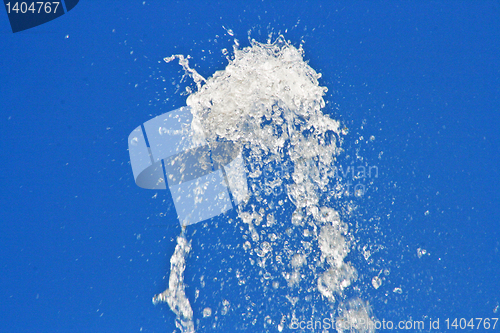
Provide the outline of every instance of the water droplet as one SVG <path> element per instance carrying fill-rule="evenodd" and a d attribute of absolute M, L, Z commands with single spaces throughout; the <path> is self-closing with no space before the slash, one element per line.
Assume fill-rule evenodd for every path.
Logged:
<path fill-rule="evenodd" d="M 211 308 L 207 307 L 203 309 L 203 316 L 204 318 L 209 317 L 212 315 L 212 311 Z"/>
<path fill-rule="evenodd" d="M 382 284 L 382 278 L 381 280 L 378 276 L 374 276 L 372 280 L 372 284 L 375 289 L 378 289 Z"/>

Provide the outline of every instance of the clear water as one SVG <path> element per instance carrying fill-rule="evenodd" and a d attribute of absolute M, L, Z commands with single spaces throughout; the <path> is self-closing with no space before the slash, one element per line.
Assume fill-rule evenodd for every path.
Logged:
<path fill-rule="evenodd" d="M 205 79 L 189 66 L 188 58 L 178 54 L 164 60 L 169 61 L 176 59 L 197 85 L 196 92 L 189 91 L 187 102 L 208 142 L 231 141 L 243 150 L 250 198 L 237 207 L 237 211 L 220 218 L 216 224 L 202 223 L 188 227 L 177 239 L 177 246 L 171 260 L 171 268 L 167 291 L 152 298 L 154 303 L 166 302 L 177 316 L 176 323 L 181 332 L 210 331 L 218 328 L 251 329 L 258 331 L 287 331 L 302 322 L 302 327 L 312 323 L 319 332 L 335 321 L 339 332 L 351 329 L 362 332 L 373 332 L 371 306 L 356 293 L 357 268 L 345 259 L 356 243 L 348 227 L 334 207 L 336 202 L 342 199 L 346 188 L 337 175 L 336 160 L 341 151 L 343 131 L 339 122 L 322 113 L 326 88 L 319 85 L 320 75 L 305 61 L 302 47 L 297 48 L 281 37 L 263 44 L 252 40 L 250 47 L 240 48 L 237 41 L 226 68 Z M 189 283 L 184 282 L 184 275 L 188 270 L 193 277 Z"/>

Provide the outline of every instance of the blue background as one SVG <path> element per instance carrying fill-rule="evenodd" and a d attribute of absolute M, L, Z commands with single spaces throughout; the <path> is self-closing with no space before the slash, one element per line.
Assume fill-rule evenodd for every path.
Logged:
<path fill-rule="evenodd" d="M 359 283 L 377 318 L 399 321 L 444 318 L 499 317 L 500 287 L 500 139 L 500 3 L 496 1 L 431 1 L 419 4 L 407 1 L 285 2 L 248 1 L 244 4 L 208 2 L 81 1 L 70 13 L 41 26 L 12 35 L 6 12 L 0 9 L 0 118 L 1 138 L 0 332 L 173 332 L 175 315 L 164 305 L 153 307 L 150 297 L 164 290 L 175 239 L 180 232 L 168 193 L 142 190 L 134 185 L 127 149 L 127 134 L 144 121 L 185 104 L 176 86 L 183 74 L 177 64 L 166 64 L 161 59 L 172 54 L 190 54 L 199 73 L 206 77 L 227 65 L 220 49 L 233 47 L 233 39 L 223 27 L 231 28 L 244 47 L 248 36 L 264 42 L 270 32 L 283 34 L 297 46 L 304 40 L 305 57 L 313 68 L 324 75 L 320 83 L 328 88 L 326 112 L 350 129 L 345 141 L 346 156 L 362 155 L 368 164 L 378 166 L 380 173 L 367 195 L 356 202 L 359 207 L 350 224 L 358 223 L 360 244 L 381 244 L 370 265 L 353 255 L 361 274 Z M 381 268 L 390 270 L 379 290 L 370 286 L 371 279 Z M 431 254 L 417 258 L 417 248 L 424 248 Z M 372 134 L 376 140 L 364 144 Z M 401 295 L 392 291 L 400 286 Z"/>

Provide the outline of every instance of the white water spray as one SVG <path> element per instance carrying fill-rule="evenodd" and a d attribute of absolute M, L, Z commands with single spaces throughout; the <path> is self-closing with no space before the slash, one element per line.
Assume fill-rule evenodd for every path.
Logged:
<path fill-rule="evenodd" d="M 197 91 L 189 95 L 186 102 L 209 142 L 231 141 L 243 150 L 250 186 L 250 199 L 238 207 L 239 222 L 246 226 L 249 237 L 240 240 L 249 257 L 255 257 L 255 270 L 261 272 L 264 277 L 280 274 L 287 281 L 290 312 L 281 316 L 281 320 L 275 322 L 275 329 L 281 331 L 298 317 L 303 301 L 326 302 L 337 307 L 336 319 L 361 332 L 372 332 L 370 306 L 358 298 L 345 301 L 345 291 L 357 280 L 357 270 L 345 260 L 351 248 L 348 228 L 332 205 L 333 200 L 339 200 L 339 196 L 333 197 L 329 189 L 342 187 L 335 175 L 334 165 L 340 149 L 342 135 L 339 123 L 321 112 L 325 105 L 323 97 L 327 89 L 319 85 L 318 80 L 321 76 L 303 60 L 304 52 L 302 47 L 296 48 L 280 36 L 275 42 L 262 43 L 251 41 L 251 46 L 239 49 L 236 42 L 234 57 L 225 68 L 206 80 L 189 66 L 188 58 L 181 55 L 164 58 L 168 62 L 178 58 L 180 64 L 197 85 Z M 194 332 L 193 312 L 186 296 L 183 276 L 190 243 L 181 235 L 171 260 L 171 269 L 168 290 L 154 297 L 153 302 L 166 301 L 177 316 L 178 327 L 184 332 Z M 277 209 L 288 205 L 294 210 L 287 220 L 276 221 Z M 284 164 L 289 166 L 282 176 L 267 180 L 265 174 L 276 174 Z M 279 200 L 273 198 L 272 189 L 284 188 L 287 194 Z M 256 185 L 263 183 L 272 191 L 263 194 Z M 291 243 L 288 238 L 298 234 L 306 240 Z M 314 281 L 313 287 L 304 285 L 303 280 Z M 280 285 L 276 278 L 272 286 Z M 263 224 L 267 230 L 259 230 Z M 366 325 L 358 325 L 362 320 Z M 343 328 L 336 329 L 343 333 Z"/>

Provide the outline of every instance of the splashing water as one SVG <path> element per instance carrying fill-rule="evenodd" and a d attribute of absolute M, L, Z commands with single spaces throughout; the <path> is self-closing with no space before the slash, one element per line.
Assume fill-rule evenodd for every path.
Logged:
<path fill-rule="evenodd" d="M 372 317 L 369 304 L 356 297 L 348 299 L 345 293 L 357 279 L 357 271 L 346 259 L 353 241 L 347 226 L 333 207 L 336 200 L 341 199 L 342 187 L 335 175 L 336 156 L 341 152 L 342 135 L 339 123 L 321 112 L 325 105 L 323 97 L 328 89 L 319 85 L 318 80 L 321 76 L 303 60 L 303 47 L 296 48 L 280 36 L 274 42 L 260 43 L 252 40 L 250 46 L 240 50 L 236 41 L 234 56 L 225 69 L 206 79 L 189 67 L 188 58 L 178 54 L 164 60 L 168 62 L 178 58 L 180 64 L 197 85 L 197 91 L 188 96 L 187 103 L 209 142 L 231 141 L 243 151 L 247 170 L 250 198 L 238 206 L 233 247 L 228 247 L 234 252 L 239 250 L 249 264 L 230 268 L 235 272 L 237 283 L 224 282 L 231 285 L 231 292 L 242 296 L 237 307 L 247 309 L 241 313 L 248 323 L 237 327 L 258 327 L 260 318 L 265 329 L 282 331 L 301 321 L 316 318 L 324 324 L 325 312 L 332 322 L 345 323 L 336 327 L 338 332 L 350 331 L 373 332 Z M 195 325 L 193 311 L 185 293 L 183 274 L 191 245 L 182 234 L 172 257 L 169 289 L 154 298 L 153 302 L 166 301 L 177 316 L 177 326 L 184 332 L 193 332 Z M 257 311 L 258 302 L 249 300 L 250 276 L 257 276 L 258 281 L 254 289 L 260 288 L 261 302 L 279 301 L 278 292 L 283 302 L 278 306 L 266 306 L 268 310 Z M 223 316 L 228 312 L 230 301 L 223 300 L 224 307 L 218 312 Z M 209 317 L 213 310 L 206 307 L 198 317 Z"/>
<path fill-rule="evenodd" d="M 183 275 L 185 268 L 187 255 L 191 249 L 190 245 L 184 236 L 179 236 L 177 240 L 177 245 L 173 255 L 170 260 L 171 264 L 171 273 L 169 279 L 169 288 L 162 293 L 157 295 L 153 299 L 153 304 L 157 304 L 160 302 L 167 302 L 172 310 L 177 316 L 177 326 L 182 329 L 183 332 L 194 332 L 194 325 L 192 321 L 193 313 L 190 303 L 185 294 L 184 279 Z"/>

